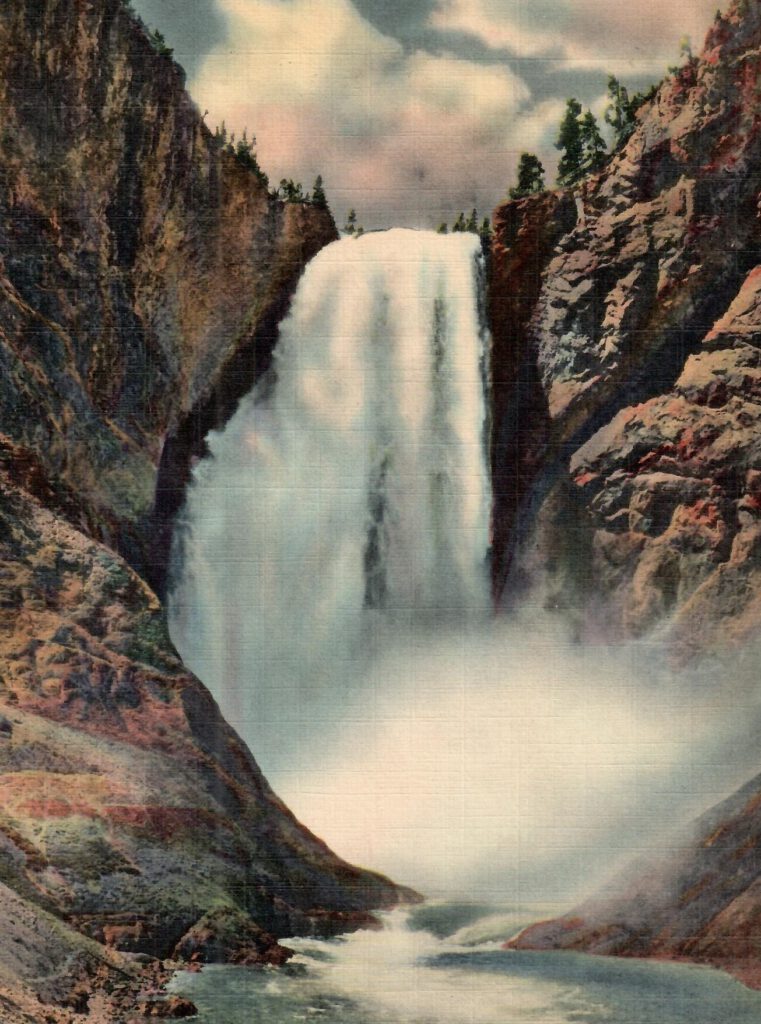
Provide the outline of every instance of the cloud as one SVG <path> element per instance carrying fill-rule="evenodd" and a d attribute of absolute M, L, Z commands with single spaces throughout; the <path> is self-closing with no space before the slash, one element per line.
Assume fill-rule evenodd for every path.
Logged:
<path fill-rule="evenodd" d="M 399 40 L 384 34 L 365 20 L 348 0 L 258 0 L 218 0 L 228 24 L 227 38 L 209 52 L 191 86 L 198 103 L 210 110 L 209 123 L 225 121 L 230 129 L 246 127 L 257 135 L 260 162 L 274 180 L 294 175 L 309 185 L 316 174 L 323 173 L 338 217 L 346 206 L 357 206 L 362 217 L 387 223 L 391 207 L 397 221 L 426 223 L 455 214 L 459 208 L 478 204 L 486 213 L 506 187 L 516 157 L 511 142 L 525 113 L 527 126 L 535 122 L 527 84 L 501 61 L 481 62 L 463 59 L 451 54 L 406 49 Z"/>
<path fill-rule="evenodd" d="M 259 160 L 274 182 L 294 176 L 308 189 L 319 172 L 325 179 L 331 205 L 339 222 L 353 205 L 367 228 L 394 225 L 433 226 L 475 206 L 485 215 L 507 194 L 521 151 L 537 151 L 552 181 L 557 155 L 553 146 L 566 97 L 574 95 L 602 117 L 607 73 L 617 73 L 630 88 L 644 88 L 661 78 L 667 66 L 677 60 L 680 37 L 689 33 L 697 50 L 714 13 L 716 0 L 667 5 L 657 0 L 635 0 L 619 5 L 606 0 L 411 0 L 193 0 L 134 0 L 140 12 L 163 30 L 190 72 L 190 89 L 200 106 L 209 110 L 208 124 L 221 123 L 239 132 L 244 126 L 257 135 Z"/>
<path fill-rule="evenodd" d="M 439 0 L 439 6 L 430 14 L 430 25 L 438 31 L 470 34 L 492 49 L 506 50 L 520 57 L 554 59 L 561 65 L 573 68 L 596 68 L 621 74 L 645 71 L 648 67 L 661 68 L 677 59 L 679 42 L 683 35 L 691 35 L 694 48 L 699 49 L 716 8 L 716 0 L 694 0 L 689 4 L 664 4 L 658 0 L 632 0 L 626 3 L 611 3 L 607 0 L 534 0 L 530 5 L 517 0 Z"/>

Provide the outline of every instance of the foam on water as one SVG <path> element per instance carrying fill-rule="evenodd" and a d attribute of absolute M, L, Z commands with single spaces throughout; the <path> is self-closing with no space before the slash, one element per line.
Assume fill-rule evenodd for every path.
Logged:
<path fill-rule="evenodd" d="M 476 947 L 460 945 L 460 935 L 436 937 L 428 931 L 411 928 L 408 911 L 400 910 L 383 916 L 383 930 L 360 932 L 335 940 L 293 939 L 288 942 L 298 953 L 287 968 L 259 971 L 231 968 L 207 968 L 200 974 L 178 974 L 172 989 L 187 995 L 199 1006 L 201 1024 L 271 1024 L 315 1020 L 328 1024 L 716 1024 L 718 1020 L 741 1024 L 755 1024 L 761 1011 L 761 994 L 743 988 L 727 976 L 705 968 L 586 957 L 578 954 L 540 954 L 505 952 L 495 941 Z M 502 908 L 494 917 L 522 916 L 519 908 Z M 506 938 L 515 931 L 514 923 L 500 937 Z"/>

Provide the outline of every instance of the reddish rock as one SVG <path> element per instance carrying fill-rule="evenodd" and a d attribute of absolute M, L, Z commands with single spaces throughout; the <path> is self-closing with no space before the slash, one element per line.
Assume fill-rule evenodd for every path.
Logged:
<path fill-rule="evenodd" d="M 756 562 L 740 538 L 756 515 L 756 501 L 744 482 L 761 468 L 761 272 L 756 262 L 761 243 L 757 181 L 751 170 L 761 162 L 761 139 L 757 111 L 761 66 L 761 9 L 736 4 L 710 29 L 702 58 L 664 81 L 653 101 L 639 110 L 637 131 L 601 172 L 572 193 L 551 193 L 507 204 L 496 211 L 491 304 L 494 392 L 492 455 L 494 485 L 493 558 L 495 593 L 503 604 L 529 584 L 544 592 L 548 604 L 573 611 L 580 629 L 639 635 L 671 618 L 680 655 L 736 644 L 760 626 Z M 625 559 L 618 541 L 611 559 L 610 533 L 629 537 Z"/>
<path fill-rule="evenodd" d="M 625 871 L 600 894 L 561 918 L 532 925 L 506 944 L 506 948 L 543 950 L 568 949 L 600 955 L 632 956 L 711 963 L 722 967 L 753 987 L 761 987 L 758 963 L 761 952 L 761 776 L 699 819 L 670 855 L 643 861 Z"/>
<path fill-rule="evenodd" d="M 273 935 L 263 930 L 248 916 L 236 908 L 228 907 L 205 914 L 180 940 L 174 950 L 173 956 L 179 959 L 207 963 L 231 963 L 248 966 L 259 965 L 281 965 L 293 956 L 293 951 L 280 945 Z"/>

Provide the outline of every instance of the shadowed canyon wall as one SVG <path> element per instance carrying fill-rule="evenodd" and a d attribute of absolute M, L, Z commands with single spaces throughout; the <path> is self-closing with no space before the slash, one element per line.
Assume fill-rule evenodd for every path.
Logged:
<path fill-rule="evenodd" d="M 117 0 L 101 3 L 48 1 L 7 5 L 0 15 L 0 101 L 4 113 L 0 149 L 0 313 L 3 330 L 2 381 L 4 460 L 9 465 L 29 451 L 65 515 L 87 532 L 119 549 L 135 568 L 161 583 L 168 535 L 164 527 L 179 502 L 190 458 L 202 451 L 204 433 L 224 421 L 270 359 L 277 328 L 305 262 L 338 234 L 329 212 L 309 205 L 279 203 L 255 173 L 218 145 L 183 87 L 185 75 L 169 56 L 156 53 L 144 30 Z M 156 468 L 161 460 L 162 475 L 156 507 Z"/>

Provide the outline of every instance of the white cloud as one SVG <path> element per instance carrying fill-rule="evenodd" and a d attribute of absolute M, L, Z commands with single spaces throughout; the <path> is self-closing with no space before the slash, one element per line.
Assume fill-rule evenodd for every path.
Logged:
<path fill-rule="evenodd" d="M 510 140 L 516 133 L 516 117 L 527 110 L 531 97 L 527 85 L 501 62 L 482 63 L 419 51 L 406 54 L 400 42 L 380 33 L 361 17 L 349 0 L 257 0 L 219 0 L 230 25 L 226 41 L 208 54 L 191 88 L 199 103 L 210 111 L 209 124 L 225 120 L 229 128 L 247 127 L 257 136 L 260 161 L 272 178 L 301 177 L 308 186 L 316 173 L 323 173 L 338 216 L 345 205 L 356 205 L 371 222 L 392 204 L 401 220 L 429 222 L 481 201 L 485 214 L 507 185 L 514 161 Z"/>
<path fill-rule="evenodd" d="M 431 17 L 431 25 L 439 30 L 463 32 L 475 37 L 492 49 L 508 49 L 520 57 L 554 57 L 565 67 L 597 69 L 619 73 L 647 73 L 676 61 L 680 38 L 686 34 L 691 36 L 694 48 L 699 49 L 716 9 L 716 0 L 691 0 L 687 3 L 665 4 L 659 0 L 631 0 L 625 3 L 612 3 L 608 0 L 545 0 L 529 5 L 519 0 L 441 0 Z"/>
<path fill-rule="evenodd" d="M 210 111 L 209 121 L 257 134 L 259 160 L 273 181 L 292 176 L 309 188 L 318 172 L 325 178 L 329 201 L 339 222 L 353 205 L 366 227 L 400 224 L 432 226 L 476 205 L 483 216 L 507 193 L 521 151 L 537 151 L 552 178 L 557 155 L 553 147 L 566 96 L 571 94 L 574 70 L 579 72 L 579 95 L 601 118 L 605 108 L 605 73 L 617 73 L 626 80 L 659 80 L 667 64 L 678 60 L 679 37 L 689 32 L 697 49 L 709 23 L 717 0 L 697 0 L 669 6 L 658 0 L 631 0 L 623 5 L 604 0 L 456 0 L 440 0 L 428 27 L 451 35 L 451 48 L 463 53 L 462 32 L 488 47 L 484 60 L 443 53 L 409 49 L 365 20 L 350 0 L 216 0 L 228 26 L 225 40 L 211 48 L 190 87 L 200 105 Z M 562 70 L 563 95 L 553 94 L 552 78 L 539 85 L 536 61 L 549 61 L 548 70 Z M 526 61 L 526 79 L 536 84 L 537 97 L 499 52 L 505 48 Z M 599 72 L 599 93 L 589 96 L 590 72 Z"/>

